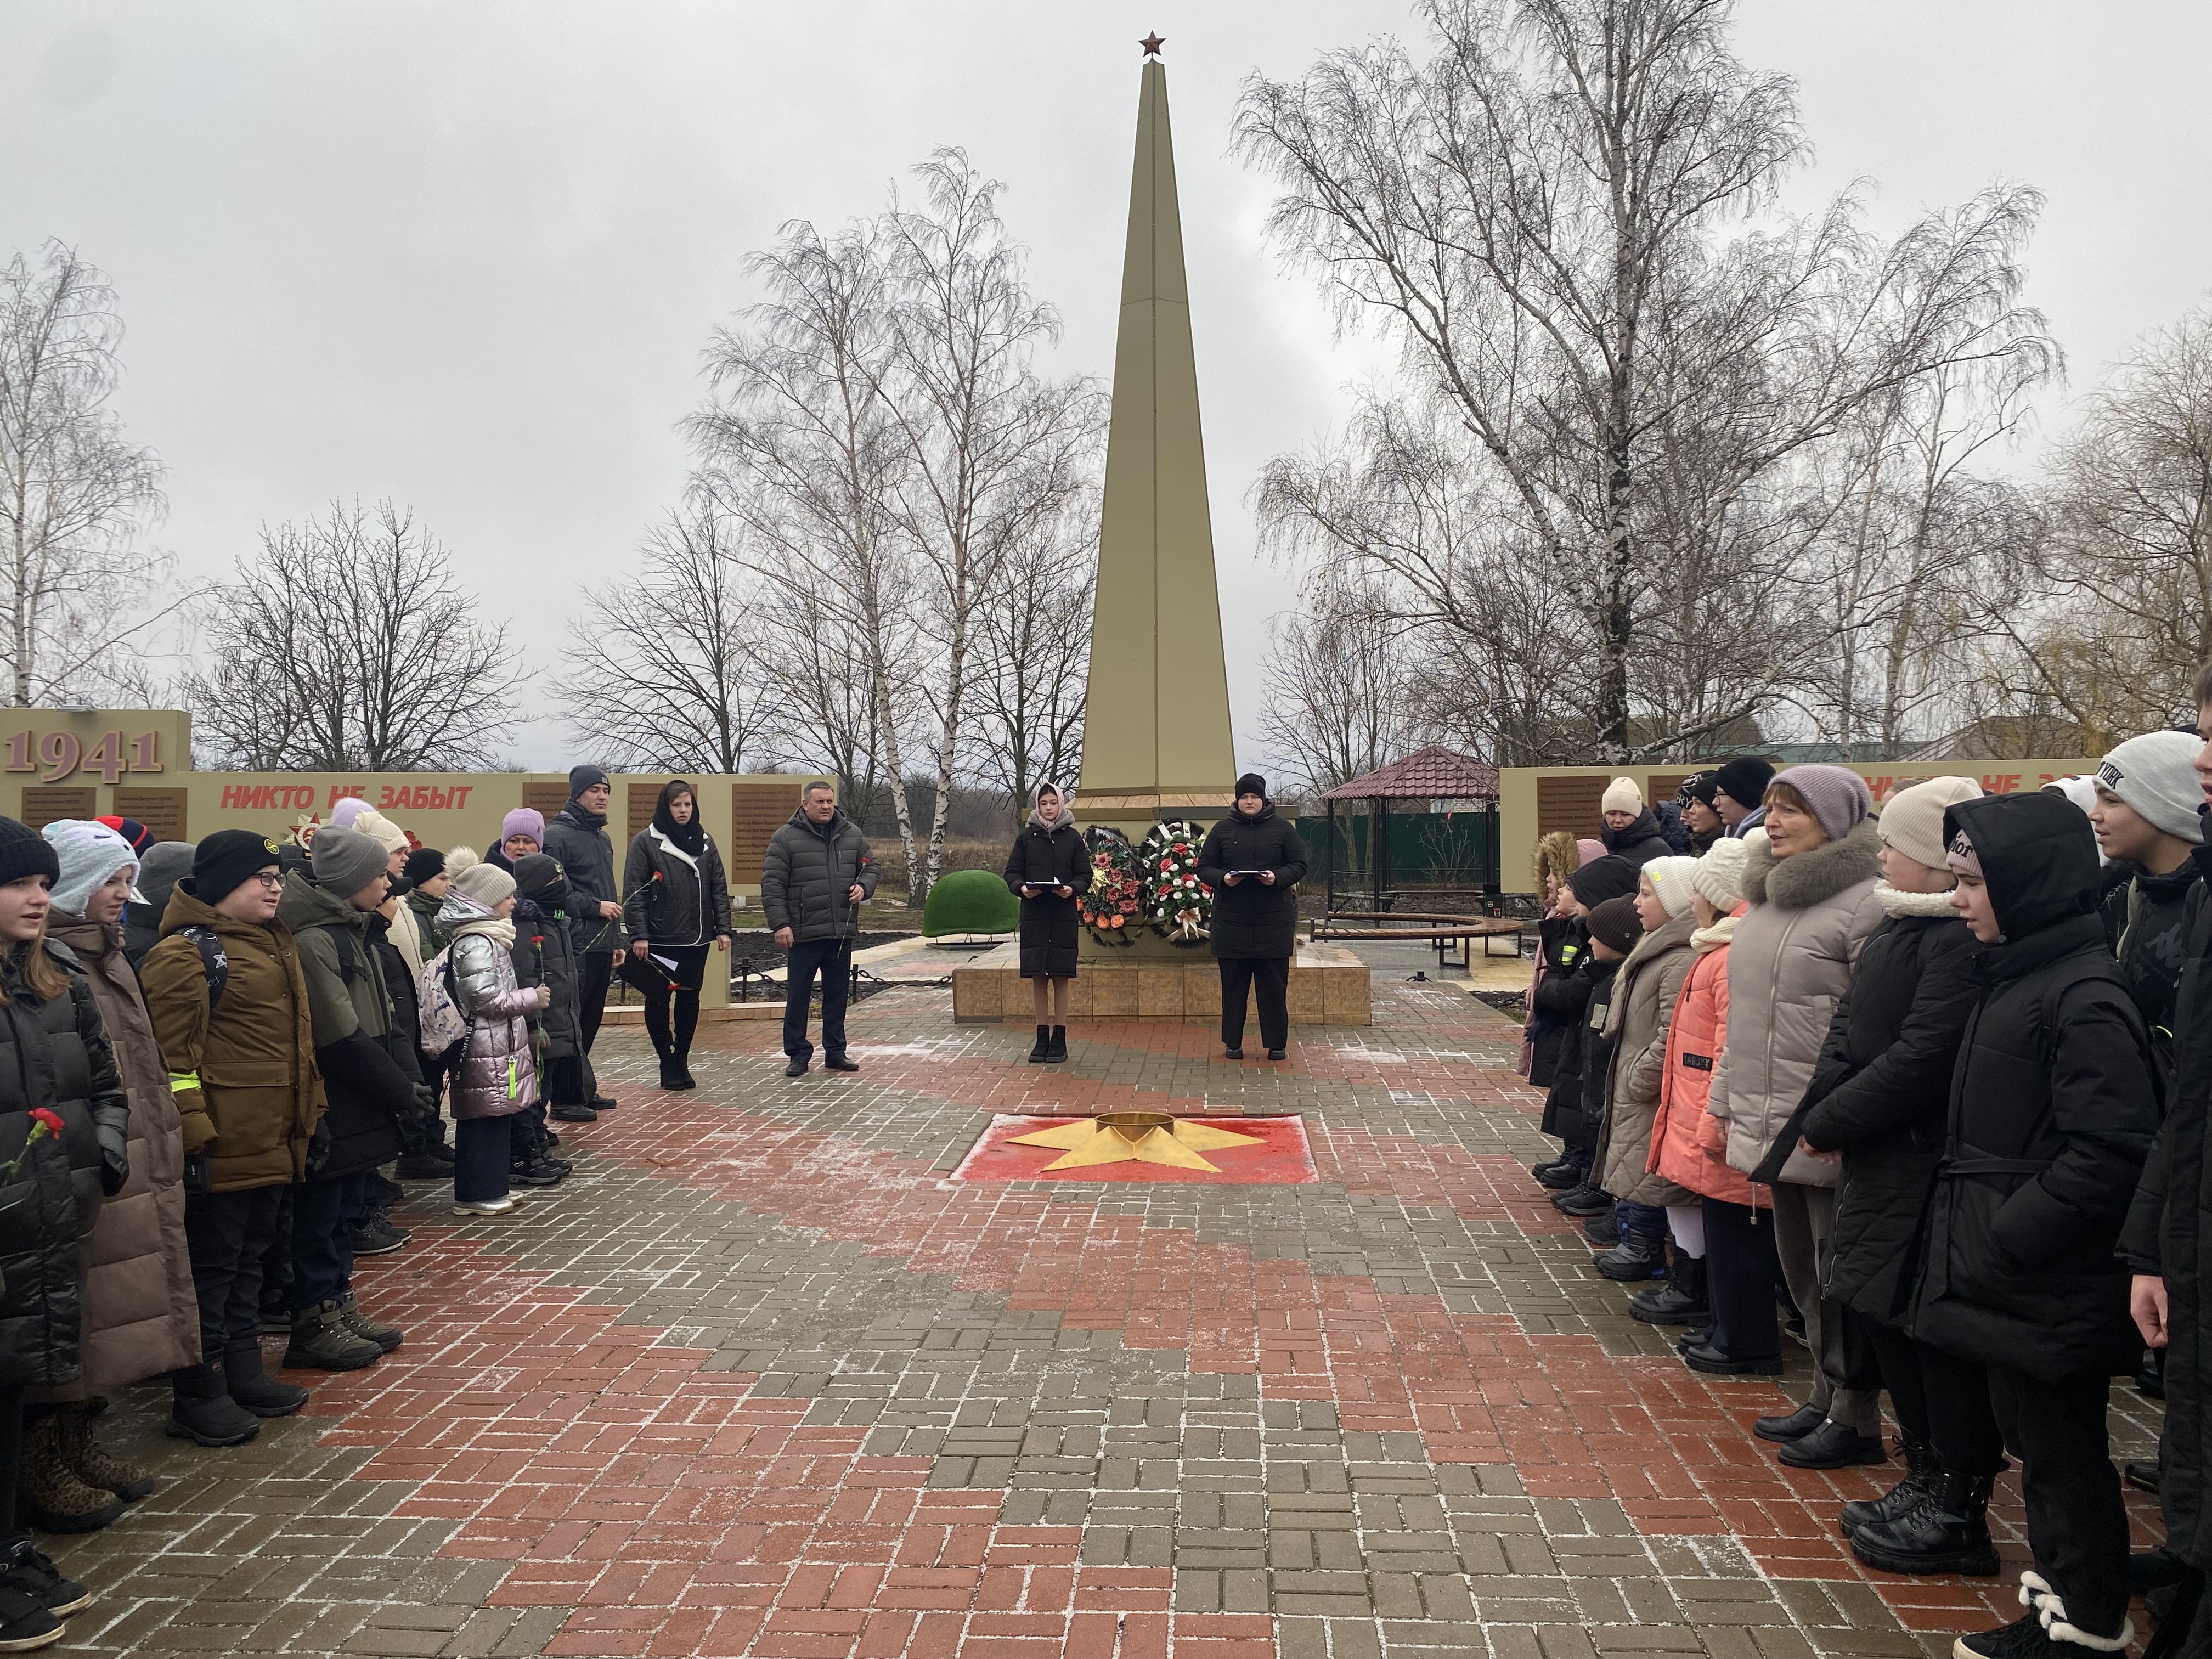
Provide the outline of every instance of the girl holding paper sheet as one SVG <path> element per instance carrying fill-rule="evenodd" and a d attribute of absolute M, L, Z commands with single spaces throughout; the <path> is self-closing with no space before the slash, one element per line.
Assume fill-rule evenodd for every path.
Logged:
<path fill-rule="evenodd" d="M 1057 787 L 1048 782 L 1038 786 L 1030 817 L 1014 840 L 1004 872 L 1008 888 L 1022 899 L 1019 940 L 1021 976 L 1031 981 L 1037 1033 L 1030 1063 L 1054 1063 L 1066 1060 L 1066 1027 L 1072 982 L 1077 972 L 1077 896 L 1090 889 L 1091 874 L 1088 849 Z"/>

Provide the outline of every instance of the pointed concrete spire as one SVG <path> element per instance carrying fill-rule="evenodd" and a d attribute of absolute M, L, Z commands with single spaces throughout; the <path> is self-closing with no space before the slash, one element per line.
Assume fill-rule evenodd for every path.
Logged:
<path fill-rule="evenodd" d="M 1079 807 L 1088 821 L 1148 823 L 1156 809 L 1222 808 L 1231 805 L 1237 778 L 1164 64 L 1144 64 L 1114 382 Z"/>

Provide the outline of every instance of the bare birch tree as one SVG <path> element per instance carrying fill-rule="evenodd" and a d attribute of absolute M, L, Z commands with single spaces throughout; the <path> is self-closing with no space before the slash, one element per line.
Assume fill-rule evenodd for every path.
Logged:
<path fill-rule="evenodd" d="M 458 589 L 446 550 L 406 512 L 382 501 L 373 511 L 335 502 L 325 519 L 264 530 L 258 552 L 240 560 L 235 582 L 216 586 L 204 606 L 203 640 L 216 665 L 185 679 L 196 741 L 217 765 L 252 770 L 454 770 L 489 769 L 515 714 L 516 654 L 498 629 L 477 620 L 474 599 Z"/>
<path fill-rule="evenodd" d="M 1006 601 L 1005 568 L 1085 483 L 1104 415 L 1099 393 L 1087 381 L 1044 381 L 1033 368 L 1036 349 L 1058 337 L 1057 315 L 1028 289 L 1025 250 L 1010 238 L 996 209 L 1000 183 L 980 176 L 959 149 L 940 149 L 915 169 L 925 205 L 887 212 L 880 228 L 895 288 L 890 369 L 878 392 L 906 447 L 906 465 L 896 474 L 898 517 L 918 553 L 926 614 L 935 647 L 934 672 L 927 684 L 934 714 L 934 803 L 916 901 L 933 885 L 942 867 L 947 812 L 971 712 L 983 611 Z"/>
<path fill-rule="evenodd" d="M 1680 567 L 1680 536 L 1662 509 L 1671 434 L 1699 434 L 1693 494 L 1709 528 L 1749 504 L 1771 526 L 1790 522 L 1773 496 L 1784 466 L 1875 397 L 1996 342 L 1960 344 L 1958 310 L 1979 305 L 1988 258 L 1930 271 L 1914 238 L 1887 252 L 1869 243 L 1849 196 L 1802 222 L 1774 218 L 1775 190 L 1805 150 L 1790 82 L 1753 76 L 1728 49 L 1729 5 L 1716 0 L 1425 0 L 1437 55 L 1423 64 L 1393 41 L 1327 55 L 1300 82 L 1249 82 L 1237 124 L 1239 149 L 1284 184 L 1271 227 L 1290 260 L 1314 270 L 1347 322 L 1374 319 L 1401 348 L 1408 383 L 1447 404 L 1494 478 L 1486 509 L 1507 517 L 1552 585 L 1580 611 L 1591 647 L 1594 746 L 1604 759 L 1670 750 L 1741 717 L 1741 706 L 1683 709 L 1632 743 L 1638 675 L 1661 658 L 1654 619 L 1682 608 L 1654 578 Z M 1788 562 L 1764 546 L 1711 546 L 1714 556 L 1772 592 Z"/>
<path fill-rule="evenodd" d="M 978 608 L 976 702 L 981 739 L 981 775 L 1006 792 L 1019 822 L 1040 783 L 1051 781 L 1067 790 L 1079 773 L 1099 528 L 1097 491 L 1087 489 L 1051 518 L 1035 526 L 1001 564 L 996 591 Z"/>
<path fill-rule="evenodd" d="M 2060 447 L 2042 501 L 2040 534 L 2021 538 L 1983 592 L 1977 615 L 1996 647 L 1985 666 L 1998 709 L 2046 718 L 2050 710 L 2078 729 L 2087 753 L 2193 715 L 2189 689 L 2195 669 L 2212 658 L 2212 308 L 2198 308 L 2172 327 L 2154 331 L 2129 352 L 2084 404 L 2079 422 Z"/>
<path fill-rule="evenodd" d="M 871 228 L 856 225 L 828 238 L 806 223 L 787 226 L 776 246 L 751 256 L 747 270 L 768 291 L 737 328 L 719 330 L 706 355 L 712 400 L 686 424 L 701 460 L 701 486 L 745 528 L 748 564 L 777 596 L 768 614 L 834 641 L 831 656 L 857 663 L 869 708 L 869 732 L 891 795 L 908 869 L 920 868 L 906 787 L 899 687 L 910 684 L 921 648 L 915 618 L 915 553 L 896 514 L 896 473 L 907 464 L 907 444 L 880 395 L 893 348 L 884 250 Z M 784 653 L 824 664 L 818 644 L 787 641 Z"/>
<path fill-rule="evenodd" d="M 1425 735 L 1416 708 L 1419 633 L 1390 615 L 1386 595 L 1377 588 L 1349 592 L 1323 586 L 1308 593 L 1306 607 L 1272 622 L 1270 647 L 1261 665 L 1265 696 L 1258 732 L 1288 786 L 1276 793 L 1320 794 L 1410 752 Z"/>
<path fill-rule="evenodd" d="M 0 270 L 0 617 L 4 617 L 9 700 L 19 707 L 51 702 L 104 682 L 109 660 L 125 640 L 173 613 L 179 601 L 151 599 L 171 562 L 138 544 L 137 532 L 162 511 L 161 467 L 152 451 L 130 442 L 108 403 L 121 376 L 118 352 L 122 330 L 114 294 L 102 273 L 59 243 L 48 243 L 36 265 L 19 252 Z"/>
<path fill-rule="evenodd" d="M 553 684 L 571 731 L 597 759 L 621 769 L 739 773 L 764 765 L 787 702 L 782 684 L 765 666 L 757 647 L 763 618 L 748 592 L 734 524 L 709 497 L 673 513 L 648 537 L 641 570 L 585 593 L 592 618 L 571 623 L 575 646 L 564 659 L 574 666 Z"/>

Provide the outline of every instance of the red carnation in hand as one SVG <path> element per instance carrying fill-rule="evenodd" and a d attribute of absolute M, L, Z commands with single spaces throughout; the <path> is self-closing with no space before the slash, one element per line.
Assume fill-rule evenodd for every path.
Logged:
<path fill-rule="evenodd" d="M 64 1128 L 64 1121 L 50 1109 L 41 1107 L 32 1109 L 28 1115 L 35 1122 L 42 1126 L 52 1135 L 58 1137 L 63 1134 Z"/>

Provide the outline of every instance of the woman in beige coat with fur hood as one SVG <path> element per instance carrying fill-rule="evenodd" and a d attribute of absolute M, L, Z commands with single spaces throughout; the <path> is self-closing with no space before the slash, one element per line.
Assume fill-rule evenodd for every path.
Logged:
<path fill-rule="evenodd" d="M 1879 1434 L 1879 1375 L 1863 1339 L 1855 1343 L 1837 1304 L 1822 1305 L 1820 1266 L 1832 1227 L 1839 1163 L 1777 1145 L 1809 1087 L 1835 1007 L 1846 991 L 1862 945 L 1884 919 L 1875 893 L 1880 847 L 1865 781 L 1842 766 L 1792 766 L 1768 786 L 1765 825 L 1750 837 L 1742 883 L 1747 910 L 1734 934 L 1729 964 L 1729 1028 L 1708 1103 L 1709 1115 L 1726 1121 L 1728 1164 L 1772 1183 L 1775 1243 L 1785 1279 L 1804 1322 L 1815 1370 L 1810 1400 L 1796 1413 L 1759 1419 L 1754 1431 L 1784 1443 L 1782 1460 L 1796 1467 L 1829 1468 L 1886 1461 Z M 1776 1170 L 1760 1170 L 1772 1150 L 1783 1158 Z"/>
<path fill-rule="evenodd" d="M 1661 1097 L 1668 1036 L 1681 988 L 1695 960 L 1690 937 L 1696 928 L 1691 878 L 1698 861 L 1684 855 L 1653 859 L 1641 869 L 1636 905 L 1646 930 L 1620 968 L 1607 1016 L 1606 1035 L 1616 1042 L 1605 1084 L 1606 1115 L 1594 1167 L 1600 1184 L 1620 1205 L 1625 1221 L 1620 1243 L 1595 1259 L 1599 1272 L 1607 1279 L 1626 1282 L 1659 1277 L 1664 1269 L 1665 1205 L 1692 1203 L 1695 1196 L 1649 1168 L 1654 1124 Z"/>

